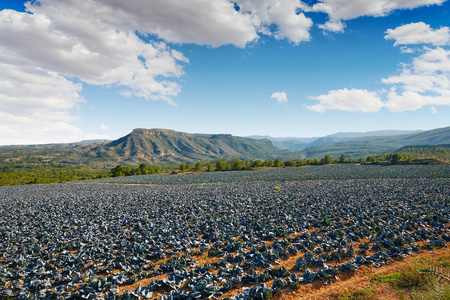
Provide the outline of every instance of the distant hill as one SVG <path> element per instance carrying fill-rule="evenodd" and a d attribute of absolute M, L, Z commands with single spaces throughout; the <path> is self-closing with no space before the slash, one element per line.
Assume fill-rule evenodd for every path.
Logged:
<path fill-rule="evenodd" d="M 277 147 L 281 149 L 287 149 L 292 151 L 296 151 L 314 147 L 333 145 L 337 143 L 348 141 L 355 138 L 378 136 L 382 137 L 385 136 L 392 136 L 416 133 L 422 132 L 419 130 L 415 130 L 411 131 L 407 130 L 381 130 L 379 131 L 357 132 L 340 132 L 322 137 L 311 137 L 307 138 L 297 137 L 281 137 L 259 136 L 258 135 L 252 136 L 248 136 L 249 138 L 258 139 L 267 139 L 271 141 Z"/>
<path fill-rule="evenodd" d="M 416 152 L 424 154 L 433 153 L 440 157 L 447 157 L 448 149 L 442 146 L 438 149 L 427 149 L 426 145 L 450 144 L 450 127 L 407 134 L 390 136 L 376 136 L 352 138 L 346 138 L 344 134 L 332 135 L 316 139 L 312 142 L 306 143 L 293 139 L 275 138 L 277 143 L 305 149 L 297 151 L 282 150 L 278 148 L 268 139 L 258 139 L 234 136 L 227 134 L 194 134 L 165 129 L 136 129 L 127 135 L 114 141 L 101 140 L 85 141 L 75 143 L 19 146 L 6 146 L 0 147 L 0 163 L 6 164 L 8 168 L 20 163 L 24 168 L 27 164 L 36 165 L 44 164 L 57 165 L 89 166 L 98 168 L 111 167 L 119 164 L 126 165 L 135 165 L 140 163 L 155 164 L 175 164 L 227 158 L 238 158 L 251 160 L 260 159 L 273 159 L 278 158 L 282 160 L 318 158 L 323 158 L 325 154 L 337 157 L 343 154 L 351 158 L 365 157 L 372 155 L 402 151 Z M 421 145 L 422 150 L 412 149 L 398 149 L 409 145 Z"/>
<path fill-rule="evenodd" d="M 294 151 L 301 150 L 309 146 L 308 145 L 308 144 L 318 139 L 318 137 L 305 138 L 287 137 L 279 137 L 261 136 L 256 135 L 252 136 L 248 136 L 248 138 L 260 140 L 261 139 L 266 139 L 270 140 L 273 144 L 275 146 L 280 149 L 284 149 Z"/>
<path fill-rule="evenodd" d="M 208 160 L 220 158 L 232 158 L 234 157 L 252 159 L 264 159 L 281 152 L 268 139 L 258 140 L 242 137 L 238 137 L 227 134 L 193 134 L 164 129 L 134 129 L 131 133 L 119 139 L 97 147 L 96 151 L 111 156 L 122 157 L 122 160 L 130 163 L 145 162 L 153 163 L 164 162 L 166 163 Z"/>
<path fill-rule="evenodd" d="M 101 139 L 98 139 L 94 140 L 83 140 L 79 142 L 67 143 L 56 143 L 46 144 L 24 145 L 14 145 L 0 146 L 0 150 L 8 150 L 6 149 L 13 150 L 42 150 L 46 149 L 65 148 L 73 147 L 78 146 L 84 146 L 104 144 L 105 144 L 112 141 L 111 140 Z"/>
<path fill-rule="evenodd" d="M 411 145 L 431 145 L 446 144 L 450 143 L 450 127 L 436 129 L 425 131 L 421 131 L 417 133 L 389 136 L 373 136 L 349 139 L 331 144 L 305 148 L 301 152 L 305 158 L 320 158 L 327 154 L 335 157 L 341 154 L 354 158 L 361 157 L 365 157 L 370 155 L 381 154 L 382 152 L 391 153 L 396 152 L 399 148 Z"/>
<path fill-rule="evenodd" d="M 408 134 L 392 136 L 375 136 L 358 138 L 352 139 L 346 142 L 356 144 L 374 144 L 392 147 L 402 147 L 408 145 L 422 144 L 426 145 L 430 145 L 443 144 L 450 143 L 450 127 L 445 127 L 432 130 L 424 131 L 417 133 Z"/>
<path fill-rule="evenodd" d="M 156 164 L 170 164 L 202 161 L 222 158 L 265 159 L 271 159 L 286 152 L 277 148 L 268 139 L 258 140 L 242 137 L 238 137 L 227 134 L 193 134 L 164 129 L 134 129 L 130 134 L 113 141 L 100 140 L 63 144 L 30 145 L 20 146 L 6 146 L 0 147 L 0 162 L 18 162 L 64 164 L 76 165 L 80 164 L 98 167 L 110 167 L 118 164 L 133 165 L 141 163 Z"/>
<path fill-rule="evenodd" d="M 421 130 L 382 130 L 378 131 L 358 132 L 340 132 L 326 136 L 328 137 L 337 138 L 341 138 L 350 139 L 363 137 L 374 136 L 393 136 L 409 134 L 418 133 L 423 131 Z"/>

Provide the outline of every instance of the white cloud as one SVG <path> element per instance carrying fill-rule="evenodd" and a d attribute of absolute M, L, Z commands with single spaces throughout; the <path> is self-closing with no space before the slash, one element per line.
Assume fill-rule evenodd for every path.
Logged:
<path fill-rule="evenodd" d="M 396 111 L 415 110 L 427 105 L 450 105 L 450 51 L 440 47 L 434 48 L 430 48 L 424 47 L 424 53 L 414 59 L 411 64 L 403 66 L 398 75 L 382 79 L 382 83 L 392 85 L 392 89 L 388 96 L 386 107 L 392 111 Z"/>
<path fill-rule="evenodd" d="M 326 30 L 333 31 L 342 31 L 344 28 L 337 25 L 342 21 L 353 19 L 363 16 L 383 17 L 387 15 L 393 11 L 399 9 L 412 9 L 423 6 L 434 5 L 439 5 L 445 2 L 447 0 L 365 0 L 319 0 L 319 2 L 310 7 L 303 3 L 302 7 L 303 11 L 322 12 L 328 14 L 329 18 L 329 21 L 320 27 Z"/>
<path fill-rule="evenodd" d="M 32 67 L 38 67 L 70 78 L 76 77 L 84 82 L 95 85 L 115 85 L 125 87 L 131 94 L 151 99 L 159 99 L 168 100 L 179 92 L 180 88 L 177 83 L 156 80 L 156 76 L 173 77 L 180 77 L 183 73 L 182 68 L 178 62 L 186 60 L 179 53 L 171 51 L 164 43 L 156 43 L 146 44 L 132 32 L 121 31 L 102 23 L 97 19 L 87 17 L 79 20 L 63 19 L 60 23 L 39 12 L 32 14 L 5 10 L 0 12 L 0 61 L 11 64 Z M 34 47 L 27 47 L 28 43 Z M 30 10 L 36 8 L 32 6 Z"/>
<path fill-rule="evenodd" d="M 287 103 L 288 102 L 287 95 L 284 91 L 282 92 L 276 92 L 271 95 L 271 98 L 276 99 L 279 104 L 283 103 Z"/>
<path fill-rule="evenodd" d="M 272 34 L 268 28 L 269 25 L 273 24 L 277 26 L 277 29 L 273 32 L 273 36 L 278 39 L 287 39 L 295 44 L 299 44 L 301 42 L 310 40 L 309 28 L 314 24 L 311 19 L 306 17 L 303 13 L 299 12 L 301 5 L 300 1 L 294 0 L 276 1 L 278 0 L 237 0 L 237 2 L 243 12 L 246 13 L 251 14 L 259 32 L 269 35 Z"/>
<path fill-rule="evenodd" d="M 340 21 L 331 21 L 327 22 L 324 24 L 320 24 L 319 27 L 320 28 L 326 31 L 335 32 L 343 32 L 345 27 L 345 24 L 339 20 Z"/>
<path fill-rule="evenodd" d="M 56 121 L 50 117 L 47 120 L 44 115 L 19 116 L 12 114 L 0 111 L 0 131 L 2 134 L 0 137 L 0 145 L 7 145 L 39 144 L 56 143 L 75 142 L 88 139 L 109 139 L 110 137 L 82 131 L 81 129 L 64 121 Z"/>
<path fill-rule="evenodd" d="M 217 0 L 213 1 L 207 0 L 167 0 L 163 1 L 153 0 L 134 0 L 130 1 L 114 0 L 98 0 L 84 1 L 68 0 L 64 1 L 52 0 L 41 0 L 39 5 L 28 4 L 28 8 L 31 12 L 44 14 L 59 24 L 61 29 L 71 28 L 77 25 L 78 19 L 95 19 L 97 23 L 128 32 L 136 31 L 142 34 L 151 34 L 171 43 L 191 43 L 216 47 L 229 44 L 239 47 L 243 47 L 259 38 L 259 33 L 263 32 L 272 34 L 265 30 L 272 24 L 279 28 L 272 35 L 279 38 L 286 38 L 295 43 L 309 40 L 309 29 L 312 25 L 312 21 L 299 11 L 302 2 L 295 0 L 287 0 L 282 2 L 274 0 Z M 235 9 L 235 4 L 239 6 L 239 11 Z"/>
<path fill-rule="evenodd" d="M 300 4 L 297 0 L 291 0 L 281 3 L 274 0 L 257 1 L 240 0 L 235 3 L 228 0 L 189 0 L 185 1 L 171 0 L 162 1 L 150 0 L 102 0 L 76 1 L 41 0 L 26 2 L 26 13 L 9 10 L 0 10 L 0 65 L 2 69 L 0 85 L 0 109 L 9 118 L 23 123 L 16 126 L 11 123 L 9 127 L 21 131 L 18 136 L 25 137 L 23 122 L 42 124 L 49 128 L 54 124 L 67 129 L 76 119 L 76 108 L 85 101 L 81 96 L 82 84 L 119 87 L 122 96 L 135 96 L 155 100 L 163 100 L 171 104 L 181 90 L 178 80 L 184 74 L 183 65 L 189 61 L 182 53 L 171 48 L 165 43 L 192 43 L 217 47 L 228 44 L 243 47 L 259 38 L 260 34 L 271 35 L 278 39 L 286 39 L 296 44 L 310 39 L 309 30 L 313 22 L 298 11 Z M 64 136 L 74 140 L 83 134 L 71 128 L 74 137 Z M 40 136 L 29 131 L 30 141 Z M 5 131 L 8 126 L 5 122 L 2 127 Z"/>
<path fill-rule="evenodd" d="M 400 47 L 401 54 L 402 53 L 413 53 L 415 52 L 414 49 L 404 46 L 402 47 Z"/>
<path fill-rule="evenodd" d="M 319 104 L 311 106 L 307 106 L 307 109 L 318 112 L 324 112 L 328 110 L 356 111 L 363 112 L 378 112 L 383 106 L 383 104 L 379 97 L 376 93 L 365 90 L 357 89 L 349 89 L 351 90 L 345 89 L 333 90 L 327 94 L 314 97 L 310 99 L 319 101 Z"/>
<path fill-rule="evenodd" d="M 29 141 L 43 142 L 48 141 L 74 141 L 89 134 L 83 132 L 70 124 L 77 120 L 74 110 L 85 101 L 80 95 L 83 86 L 70 80 L 77 77 L 77 81 L 95 85 L 122 87 L 124 94 L 171 102 L 181 89 L 178 83 L 163 78 L 177 78 L 184 74 L 181 63 L 188 61 L 180 52 L 171 49 L 163 42 L 144 43 L 134 32 L 113 27 L 98 16 L 81 14 L 71 10 L 55 12 L 60 6 L 50 6 L 48 1 L 42 1 L 41 6 L 27 3 L 29 13 L 23 13 L 11 10 L 0 10 L 0 66 L 2 70 L 0 74 L 0 111 L 10 120 L 15 122 L 8 123 L 3 121 L 1 125 L 2 133 L 10 132 L 2 136 L 1 143 L 16 143 L 20 141 L 27 143 L 25 136 L 29 136 Z M 67 133 L 59 135 L 55 128 L 60 128 Z M 43 133 L 49 134 L 49 139 L 44 138 Z M 7 128 L 15 128 L 13 133 Z M 51 127 L 55 133 L 49 132 Z"/>
<path fill-rule="evenodd" d="M 390 91 L 388 93 L 378 92 L 369 92 L 365 90 L 350 90 L 344 89 L 331 91 L 327 94 L 316 97 L 311 97 L 311 99 L 319 101 L 319 104 L 306 107 L 311 110 L 321 112 L 328 110 L 357 111 L 366 112 L 377 111 L 384 107 L 393 112 L 410 111 L 416 110 L 426 106 L 432 106 L 432 113 L 438 110 L 433 106 L 445 105 L 450 106 L 450 51 L 442 47 L 429 48 L 424 46 L 421 50 L 421 54 L 414 58 L 410 64 L 401 64 L 397 74 L 380 79 L 382 83 L 389 86 Z M 382 97 L 383 93 L 387 96 Z"/>
<path fill-rule="evenodd" d="M 104 138 L 104 136 L 84 132 L 80 129 L 70 124 L 78 118 L 69 112 L 77 108 L 79 104 L 85 101 L 79 94 L 81 88 L 81 84 L 76 84 L 55 73 L 49 72 L 39 68 L 18 66 L 0 63 L 0 106 L 0 144 L 19 144 L 65 142 L 72 142 L 84 139 L 99 138 Z"/>
<path fill-rule="evenodd" d="M 438 110 L 434 107 L 436 106 L 431 106 L 430 109 L 433 114 L 439 113 L 438 112 Z"/>
<path fill-rule="evenodd" d="M 101 124 L 100 127 L 101 130 L 107 130 L 110 128 L 104 124 Z"/>
<path fill-rule="evenodd" d="M 412 23 L 401 26 L 394 29 L 387 29 L 385 39 L 395 40 L 394 46 L 400 45 L 423 44 L 430 44 L 436 46 L 440 46 L 445 45 L 450 43 L 450 27 L 443 27 L 439 29 L 433 29 L 427 24 L 423 22 L 419 22 L 417 23 Z"/>

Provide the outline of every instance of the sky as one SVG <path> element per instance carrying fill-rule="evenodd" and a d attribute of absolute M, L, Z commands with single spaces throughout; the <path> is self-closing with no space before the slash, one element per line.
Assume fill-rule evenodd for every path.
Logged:
<path fill-rule="evenodd" d="M 314 137 L 340 132 L 360 132 L 391 129 L 404 130 L 431 129 L 450 126 L 450 1 L 444 0 L 213 0 L 43 0 L 39 1 L 1 0 L 0 8 L 0 145 L 74 142 L 89 139 L 116 139 L 129 133 L 135 128 L 163 128 L 192 133 L 229 133 L 237 136 L 266 135 L 277 137 Z"/>

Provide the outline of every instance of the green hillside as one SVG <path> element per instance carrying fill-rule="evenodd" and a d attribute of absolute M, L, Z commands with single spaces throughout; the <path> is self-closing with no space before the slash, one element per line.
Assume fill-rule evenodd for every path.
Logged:
<path fill-rule="evenodd" d="M 331 145 L 326 145 L 314 147 L 309 147 L 299 152 L 305 157 L 303 158 L 319 158 L 325 155 L 330 155 L 335 158 L 342 154 L 348 157 L 353 158 L 364 157 L 372 155 L 380 154 L 384 152 L 389 153 L 399 152 L 399 148 L 412 145 L 437 145 L 450 143 L 450 127 L 446 127 L 437 129 L 415 133 L 402 135 L 388 136 L 379 136 L 355 138 L 340 142 L 335 143 Z"/>
<path fill-rule="evenodd" d="M 99 146 L 95 150 L 100 153 L 104 153 L 112 157 L 122 158 L 122 162 L 133 163 L 143 162 L 150 163 L 157 163 L 161 162 L 170 163 L 174 163 L 190 161 L 209 160 L 219 158 L 231 158 L 235 157 L 253 159 L 264 159 L 278 154 L 282 152 L 277 148 L 268 140 L 256 140 L 248 138 L 234 136 L 227 134 L 193 134 L 164 129 L 135 129 L 129 134 L 113 142 Z"/>
<path fill-rule="evenodd" d="M 35 164 L 57 164 L 82 165 L 97 168 L 109 168 L 118 164 L 131 165 L 142 163 L 153 164 L 168 164 L 225 158 L 265 159 L 274 157 L 287 152 L 277 148 L 268 140 L 257 140 L 224 134 L 192 134 L 163 129 L 135 129 L 129 134 L 117 140 L 103 143 L 83 144 L 79 143 L 67 144 L 36 145 L 18 146 L 8 146 L 0 147 L 0 163 L 17 164 L 24 163 Z"/>
<path fill-rule="evenodd" d="M 397 148 L 402 147 L 408 145 L 412 145 L 423 144 L 430 145 L 443 144 L 450 143 L 450 127 L 441 128 L 417 133 L 402 135 L 391 136 L 387 136 L 365 137 L 352 139 L 344 143 L 361 144 L 377 144 L 381 146 L 392 147 Z"/>

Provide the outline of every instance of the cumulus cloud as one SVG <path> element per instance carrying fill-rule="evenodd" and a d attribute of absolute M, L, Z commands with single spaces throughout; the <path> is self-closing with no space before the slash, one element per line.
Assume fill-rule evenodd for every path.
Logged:
<path fill-rule="evenodd" d="M 427 24 L 423 22 L 416 23 L 412 23 L 401 26 L 394 29 L 387 29 L 385 39 L 390 40 L 395 40 L 394 46 L 400 45 L 423 44 L 430 44 L 436 46 L 440 46 L 445 45 L 450 43 L 450 27 L 443 27 L 439 29 L 433 29 Z"/>
<path fill-rule="evenodd" d="M 295 44 L 299 44 L 301 42 L 310 40 L 310 35 L 309 30 L 313 23 L 311 19 L 306 17 L 300 10 L 302 6 L 299 0 L 286 0 L 281 2 L 276 0 L 239 0 L 235 2 L 240 6 L 241 11 L 252 16 L 255 24 L 256 24 L 259 32 L 268 35 L 272 35 L 278 39 L 287 39 Z M 268 28 L 272 24 L 276 25 L 275 31 L 271 32 Z"/>
<path fill-rule="evenodd" d="M 276 99 L 279 104 L 286 103 L 288 102 L 287 95 L 284 91 L 282 92 L 276 92 L 271 95 L 271 98 Z"/>
<path fill-rule="evenodd" d="M 101 124 L 100 127 L 101 130 L 107 130 L 110 128 L 104 124 Z"/>
<path fill-rule="evenodd" d="M 320 103 L 312 106 L 307 106 L 307 109 L 318 112 L 324 112 L 328 110 L 354 111 L 365 112 L 378 112 L 383 106 L 383 104 L 379 97 L 376 93 L 365 90 L 357 89 L 349 89 L 351 90 L 345 89 L 333 90 L 326 94 L 310 98 L 319 102 Z"/>
<path fill-rule="evenodd" d="M 55 116 L 47 116 L 40 114 L 31 114 L 28 116 L 21 116 L 4 112 L 0 110 L 0 131 L 2 134 L 0 137 L 0 144 L 5 145 L 41 144 L 54 143 L 75 142 L 88 139 L 110 139 L 110 137 L 93 133 L 85 132 L 79 128 L 65 121 L 56 121 L 54 117 Z M 57 119 L 61 119 L 62 115 L 56 118 Z"/>
<path fill-rule="evenodd" d="M 7 122 L 3 121 L 2 129 L 16 128 L 17 136 L 23 137 L 25 133 L 19 131 L 30 123 L 45 124 L 46 128 L 53 128 L 57 124 L 75 136 L 84 135 L 71 124 L 77 120 L 76 108 L 87 100 L 81 98 L 82 84 L 117 87 L 123 96 L 134 96 L 154 100 L 162 100 L 174 105 L 173 99 L 181 92 L 180 78 L 184 75 L 184 66 L 189 62 L 183 53 L 175 50 L 171 44 L 183 44 L 190 43 L 215 47 L 232 44 L 237 47 L 244 47 L 265 35 L 297 44 L 311 40 L 310 32 L 313 22 L 304 13 L 323 12 L 328 13 L 329 21 L 319 26 L 328 31 L 343 31 L 345 27 L 343 21 L 365 15 L 380 16 L 385 15 L 396 9 L 414 8 L 425 5 L 440 4 L 446 0 L 382 0 L 378 1 L 322 0 L 311 7 L 299 0 L 214 0 L 167 0 L 163 1 L 151 0 L 91 0 L 87 1 L 69 0 L 39 0 L 26 2 L 26 13 L 9 10 L 0 10 L 0 64 L 2 68 L 0 84 L 0 107 L 4 118 L 16 122 L 8 127 Z M 430 30 L 433 35 L 444 35 L 444 29 Z M 423 68 L 433 68 L 433 61 L 424 62 Z M 433 40 L 432 45 L 441 43 Z M 30 132 L 29 137 L 36 137 Z"/>
<path fill-rule="evenodd" d="M 393 86 L 388 94 L 388 100 L 385 106 L 392 111 L 396 111 L 415 110 L 427 105 L 450 105 L 450 51 L 440 47 L 434 48 L 430 48 L 424 47 L 424 53 L 413 59 L 411 64 L 405 65 L 399 70 L 399 74 L 382 79 L 382 83 Z"/>
<path fill-rule="evenodd" d="M 320 12 L 328 14 L 329 21 L 320 27 L 326 30 L 331 31 L 339 32 L 343 30 L 343 27 L 338 24 L 342 21 L 353 19 L 363 16 L 367 16 L 380 17 L 385 16 L 395 10 L 402 9 L 412 9 L 423 6 L 432 5 L 439 5 L 445 2 L 447 0 L 375 0 L 360 0 L 356 1 L 352 0 L 319 0 L 319 2 L 311 6 L 304 4 L 302 6 L 303 11 Z"/>
<path fill-rule="evenodd" d="M 380 79 L 382 83 L 388 86 L 389 92 L 369 92 L 365 90 L 350 90 L 344 89 L 331 91 L 327 94 L 310 98 L 320 102 L 316 105 L 306 107 L 311 110 L 321 112 L 328 110 L 357 111 L 366 112 L 377 111 L 384 107 L 392 112 L 411 111 L 419 109 L 425 106 L 430 106 L 433 113 L 437 112 L 436 105 L 450 105 L 450 50 L 444 47 L 436 47 L 432 48 L 425 46 L 420 49 L 420 54 L 414 58 L 411 63 L 401 64 L 397 74 Z M 420 29 L 417 36 L 406 34 L 410 28 L 404 31 L 405 25 L 392 30 L 388 30 L 388 34 L 400 44 L 407 43 L 419 43 L 438 44 L 443 43 L 444 39 L 438 39 L 436 35 L 422 36 Z M 429 25 L 423 23 L 418 26 L 428 32 L 436 33 L 440 30 L 431 29 Z"/>
<path fill-rule="evenodd" d="M 122 96 L 135 96 L 153 100 L 164 100 L 171 104 L 182 89 L 178 79 L 184 75 L 183 66 L 190 61 L 182 53 L 171 48 L 167 43 L 191 43 L 216 47 L 229 44 L 240 47 L 257 40 L 262 33 L 281 39 L 286 39 L 296 44 L 310 39 L 309 30 L 313 22 L 299 11 L 299 1 L 291 0 L 280 3 L 274 0 L 257 1 L 241 0 L 235 2 L 227 0 L 192 0 L 180 1 L 134 0 L 130 1 L 108 0 L 76 1 L 40 0 L 27 2 L 25 13 L 12 10 L 0 10 L 0 62 L 2 69 L 0 88 L 0 106 L 9 118 L 27 118 L 36 122 L 42 121 L 36 114 L 46 114 L 51 125 L 61 118 L 70 123 L 75 121 L 74 109 L 84 101 L 80 95 L 84 83 L 93 85 L 119 87 Z"/>
<path fill-rule="evenodd" d="M 129 96 L 133 95 L 150 99 L 171 101 L 180 91 L 178 83 L 163 78 L 177 78 L 184 74 L 181 63 L 188 61 L 180 52 L 171 49 L 163 42 L 144 43 L 134 32 L 112 26 L 99 16 L 81 14 L 73 10 L 58 11 L 59 5 L 52 6 L 46 0 L 39 3 L 27 4 L 28 12 L 23 13 L 12 10 L 0 10 L 0 65 L 2 69 L 0 76 L 0 109 L 4 115 L 2 132 L 10 132 L 9 139 L 5 133 L 2 137 L 2 143 L 26 142 L 25 135 L 29 136 L 29 141 L 46 142 L 76 140 L 80 137 L 87 138 L 96 136 L 81 131 L 69 123 L 78 120 L 74 112 L 80 103 L 86 102 L 81 96 L 82 85 L 72 81 L 104 86 L 118 86 L 123 88 L 122 93 Z M 68 132 L 58 135 L 55 125 Z M 40 138 L 45 131 L 50 135 L 49 139 Z M 15 128 L 13 133 L 6 128 Z M 30 123 L 35 124 L 33 128 L 28 127 Z M 35 134 L 32 130 L 40 128 Z M 8 123 L 5 119 L 15 121 Z M 50 133 L 52 127 L 54 132 Z"/>

